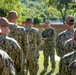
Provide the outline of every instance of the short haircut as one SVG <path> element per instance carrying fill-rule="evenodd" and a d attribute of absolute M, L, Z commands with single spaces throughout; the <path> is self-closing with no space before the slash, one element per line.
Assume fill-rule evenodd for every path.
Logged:
<path fill-rule="evenodd" d="M 33 18 L 29 17 L 28 19 L 27 17 L 25 22 L 34 22 Z"/>
<path fill-rule="evenodd" d="M 16 11 L 13 10 L 8 13 L 8 17 L 9 19 L 13 19 L 17 17 L 18 17 L 18 15 Z"/>
<path fill-rule="evenodd" d="M 50 20 L 46 20 L 45 23 L 49 22 L 50 23 L 52 22 Z"/>

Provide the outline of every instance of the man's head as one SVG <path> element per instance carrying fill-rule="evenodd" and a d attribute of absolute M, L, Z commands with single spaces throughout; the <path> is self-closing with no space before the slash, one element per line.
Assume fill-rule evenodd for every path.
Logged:
<path fill-rule="evenodd" d="M 22 25 L 24 28 L 25 24 L 25 20 L 22 21 Z"/>
<path fill-rule="evenodd" d="M 1 33 L 5 35 L 9 35 L 8 34 L 10 31 L 8 27 L 11 26 L 15 25 L 13 24 L 15 23 L 10 23 L 6 18 L 2 17 L 0 17 L 0 32 L 1 30 L 0 34 Z"/>
<path fill-rule="evenodd" d="M 33 18 L 29 17 L 31 18 L 26 18 L 25 25 L 26 26 L 33 26 Z"/>
<path fill-rule="evenodd" d="M 46 20 L 45 22 L 46 28 L 49 28 L 51 23 L 51 21 L 50 20 Z"/>
<path fill-rule="evenodd" d="M 11 23 L 12 20 L 15 24 L 18 18 L 18 15 L 16 11 L 13 10 L 9 12 L 8 15 L 8 19 Z"/>
<path fill-rule="evenodd" d="M 67 28 L 72 27 L 74 27 L 75 19 L 73 16 L 67 16 L 65 20 L 65 23 Z"/>

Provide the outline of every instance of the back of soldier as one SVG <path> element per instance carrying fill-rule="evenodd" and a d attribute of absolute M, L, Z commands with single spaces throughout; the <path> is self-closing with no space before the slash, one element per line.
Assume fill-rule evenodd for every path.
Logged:
<path fill-rule="evenodd" d="M 1 19 L 0 17 L 0 24 L 1 28 L 0 28 L 2 32 L 0 34 L 0 49 L 1 49 L 8 53 L 13 60 L 15 65 L 17 75 L 18 74 L 21 72 L 23 60 L 22 62 L 23 59 L 22 56 L 23 55 L 21 49 L 19 45 L 15 39 L 11 38 L 8 37 L 9 30 L 9 26 L 13 26 L 15 24 L 13 23 L 8 22 L 8 20 L 7 19 L 2 17 Z"/>
<path fill-rule="evenodd" d="M 14 63 L 7 53 L 3 51 L 0 49 L 0 75 L 15 75 L 15 72 Z"/>
<path fill-rule="evenodd" d="M 39 30 L 36 28 L 32 27 L 33 25 L 33 19 L 31 18 L 27 18 L 26 21 L 26 25 L 25 26 L 28 37 L 28 50 L 26 56 L 26 70 L 27 72 L 25 73 L 28 73 L 28 69 L 30 73 L 30 75 L 37 75 L 39 67 L 38 61 L 39 55 L 39 46 L 41 42 L 41 36 Z M 27 75 L 28 74 L 26 74 L 26 75 Z"/>

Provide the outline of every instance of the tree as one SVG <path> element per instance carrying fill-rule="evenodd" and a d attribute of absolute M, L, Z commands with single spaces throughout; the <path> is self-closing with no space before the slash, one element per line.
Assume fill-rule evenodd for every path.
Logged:
<path fill-rule="evenodd" d="M 67 14 L 66 13 L 67 9 L 69 9 L 69 4 L 72 3 L 73 0 L 45 0 L 47 1 L 43 0 L 47 5 L 48 7 L 52 6 L 56 8 L 58 9 L 56 10 L 59 10 L 61 14 L 63 21 L 64 23 L 65 19 L 65 18 Z"/>

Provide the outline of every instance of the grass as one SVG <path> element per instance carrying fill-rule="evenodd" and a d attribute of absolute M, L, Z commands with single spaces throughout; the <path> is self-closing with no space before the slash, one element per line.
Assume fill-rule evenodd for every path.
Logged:
<path fill-rule="evenodd" d="M 43 51 L 40 51 L 39 64 L 39 68 L 38 75 L 40 75 L 40 74 L 42 71 L 44 67 L 43 66 L 43 59 L 44 61 Z M 51 74 L 49 75 L 56 75 L 58 72 L 59 66 L 58 68 L 59 61 L 56 61 L 56 66 L 55 71 Z M 51 64 L 49 59 L 49 64 L 47 72 L 43 75 L 45 75 L 49 72 L 51 71 Z"/>

